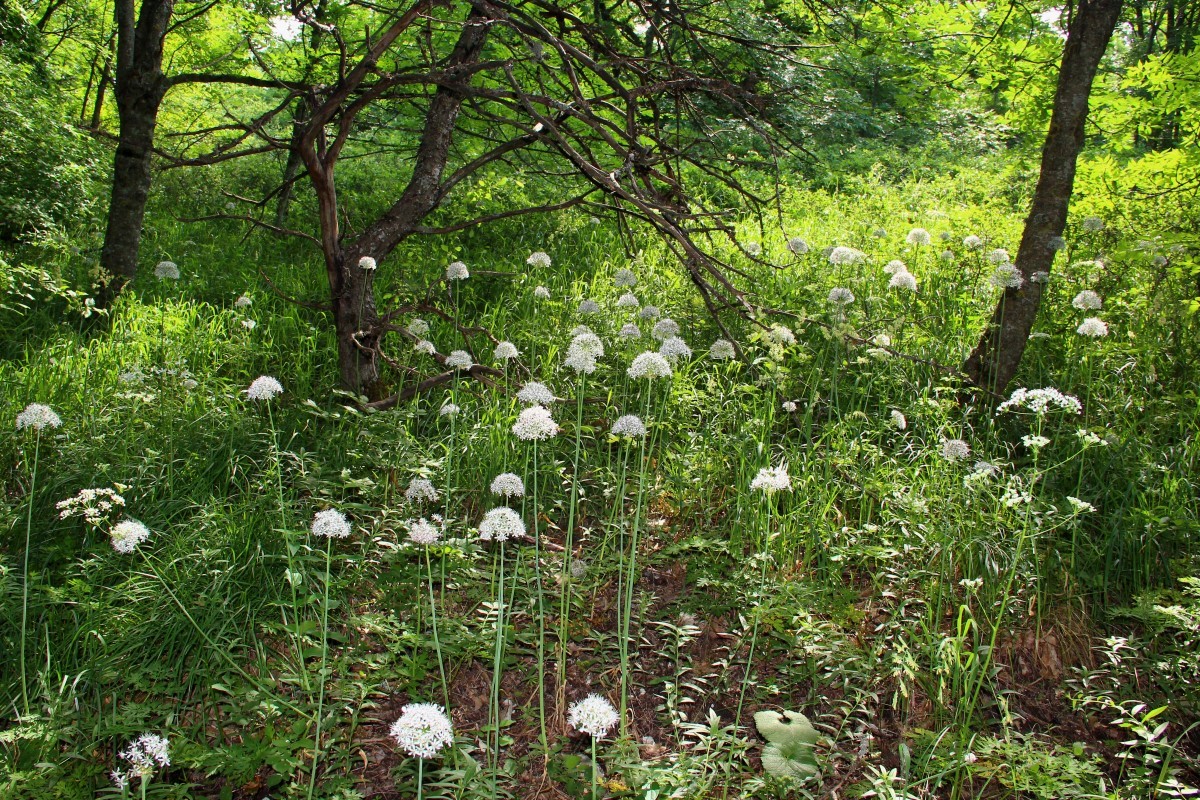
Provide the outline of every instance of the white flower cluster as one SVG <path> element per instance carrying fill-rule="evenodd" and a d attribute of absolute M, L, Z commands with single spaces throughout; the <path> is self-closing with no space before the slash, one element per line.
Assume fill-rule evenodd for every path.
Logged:
<path fill-rule="evenodd" d="M 776 348 L 782 348 L 796 344 L 796 338 L 793 332 L 788 328 L 784 326 L 776 324 L 771 326 L 769 330 L 765 332 L 764 337 L 770 346 Z"/>
<path fill-rule="evenodd" d="M 692 354 L 691 348 L 680 338 L 676 336 L 672 336 L 662 341 L 659 351 L 665 358 L 672 361 L 679 358 L 690 358 Z"/>
<path fill-rule="evenodd" d="M 507 361 L 519 357 L 519 351 L 513 343 L 506 341 L 502 341 L 496 347 L 493 354 L 495 359 L 499 361 Z"/>
<path fill-rule="evenodd" d="M 909 270 L 903 260 L 895 259 L 888 262 L 883 268 L 884 274 L 893 275 L 899 272 L 906 272 Z"/>
<path fill-rule="evenodd" d="M 316 514 L 311 524 L 311 532 L 318 537 L 337 538 L 348 538 L 351 533 L 351 526 L 345 515 L 336 509 L 327 509 Z"/>
<path fill-rule="evenodd" d="M 623 415 L 616 420 L 612 427 L 611 431 L 613 435 L 631 438 L 639 438 L 645 436 L 647 432 L 646 426 L 638 416 L 634 415 Z"/>
<path fill-rule="evenodd" d="M 599 337 L 588 330 L 575 336 L 569 348 L 564 364 L 579 374 L 589 374 L 595 371 L 597 359 L 603 357 L 605 352 L 603 344 Z"/>
<path fill-rule="evenodd" d="M 634 272 L 627 268 L 622 268 L 617 271 L 614 276 L 614 283 L 617 288 L 626 288 L 633 287 L 637 282 L 637 278 Z"/>
<path fill-rule="evenodd" d="M 149 529 L 142 522 L 132 519 L 126 519 L 114 526 L 110 532 L 110 539 L 113 547 L 118 553 L 127 554 L 134 552 L 140 544 L 148 539 L 150 535 Z"/>
<path fill-rule="evenodd" d="M 640 300 L 631 292 L 626 292 L 619 297 L 616 304 L 617 308 L 636 308 L 640 307 Z"/>
<path fill-rule="evenodd" d="M 442 706 L 430 703 L 405 704 L 400 717 L 390 727 L 390 735 L 406 753 L 413 757 L 423 759 L 434 758 L 445 748 L 453 744 L 453 726 Z"/>
<path fill-rule="evenodd" d="M 989 279 L 989 283 L 997 288 L 1004 289 L 1020 289 L 1024 284 L 1025 280 L 1019 269 L 1014 265 L 1010 263 L 1001 263 L 995 270 Z"/>
<path fill-rule="evenodd" d="M 984 242 L 979 236 L 972 234 L 965 237 L 962 242 L 963 246 L 970 250 L 977 250 L 982 249 Z"/>
<path fill-rule="evenodd" d="M 967 442 L 961 439 L 947 439 L 942 442 L 941 452 L 942 456 L 948 461 L 955 462 L 968 458 L 970 454 L 970 447 Z"/>
<path fill-rule="evenodd" d="M 445 358 L 445 365 L 451 369 L 460 370 L 469 370 L 473 365 L 473 360 L 471 356 L 467 351 L 461 350 L 454 350 Z"/>
<path fill-rule="evenodd" d="M 550 411 L 542 405 L 533 405 L 523 410 L 518 417 L 512 428 L 513 433 L 520 439 L 526 441 L 536 441 L 545 440 L 553 437 L 558 433 L 559 428 L 552 418 Z"/>
<path fill-rule="evenodd" d="M 931 244 L 932 240 L 930 233 L 926 229 L 918 227 L 911 230 L 906 237 L 906 242 L 911 245 L 922 246 Z"/>
<path fill-rule="evenodd" d="M 640 309 L 638 316 L 643 319 L 650 320 L 657 320 L 661 315 L 661 311 L 657 306 L 651 305 L 645 305 Z"/>
<path fill-rule="evenodd" d="M 138 777 L 145 783 L 152 777 L 157 767 L 166 767 L 170 765 L 169 742 L 165 737 L 147 733 L 141 736 L 120 753 L 120 757 L 129 763 L 128 771 L 120 769 L 114 770 L 110 776 L 119 791 L 124 792 L 131 777 Z"/>
<path fill-rule="evenodd" d="M 361 270 L 368 271 L 375 271 L 378 265 L 375 258 L 368 256 L 364 256 L 359 259 L 358 266 Z"/>
<path fill-rule="evenodd" d="M 176 281 L 180 279 L 181 275 L 179 268 L 174 262 L 168 261 L 161 261 L 156 266 L 154 272 L 155 277 L 161 280 L 172 280 Z"/>
<path fill-rule="evenodd" d="M 439 408 L 439 415 L 453 417 L 459 414 L 461 410 L 459 406 L 453 403 L 447 403 Z"/>
<path fill-rule="evenodd" d="M 612 704 L 599 694 L 591 694 L 583 699 L 570 704 L 568 716 L 568 723 L 577 730 L 596 738 L 601 738 L 620 722 L 618 713 Z"/>
<path fill-rule="evenodd" d="M 414 351 L 426 354 L 432 356 L 436 354 L 436 348 L 431 341 L 423 339 L 414 344 Z"/>
<path fill-rule="evenodd" d="M 636 356 L 627 371 L 629 377 L 635 379 L 645 378 L 650 379 L 671 377 L 672 371 L 670 364 L 662 354 L 650 351 L 646 351 Z"/>
<path fill-rule="evenodd" d="M 126 503 L 124 498 L 116 490 L 107 488 L 97 489 L 82 489 L 76 496 L 61 501 L 56 504 L 60 519 L 67 519 L 79 516 L 91 525 L 98 525 L 109 512 L 119 507 L 124 507 Z"/>
<path fill-rule="evenodd" d="M 830 304 L 844 306 L 851 304 L 855 301 L 855 297 L 850 289 L 842 287 L 836 287 L 831 289 L 828 295 L 827 300 Z"/>
<path fill-rule="evenodd" d="M 533 293 L 535 298 L 540 299 L 549 299 L 551 295 L 547 287 L 540 285 L 535 288 Z"/>
<path fill-rule="evenodd" d="M 799 237 L 792 237 L 787 240 L 786 246 L 789 251 L 795 255 L 803 255 L 808 253 L 810 248 L 807 242 L 803 239 Z"/>
<path fill-rule="evenodd" d="M 999 264 L 1011 263 L 1010 253 L 1005 249 L 1001 248 L 997 248 L 990 251 L 987 255 L 987 260 L 992 263 Z"/>
<path fill-rule="evenodd" d="M 43 404 L 32 403 L 16 416 L 16 430 L 31 428 L 39 432 L 46 428 L 56 428 L 62 425 L 61 419 L 50 407 Z"/>
<path fill-rule="evenodd" d="M 1108 335 L 1108 326 L 1103 320 L 1097 317 L 1088 317 L 1077 327 L 1077 334 L 1096 338 Z"/>
<path fill-rule="evenodd" d="M 680 327 L 673 319 L 665 318 L 656 323 L 652 331 L 652 336 L 659 341 L 678 336 L 680 332 Z"/>
<path fill-rule="evenodd" d="M 732 342 L 722 338 L 714 341 L 709 350 L 709 357 L 714 360 L 728 360 L 736 357 L 736 352 Z"/>
<path fill-rule="evenodd" d="M 892 409 L 890 412 L 890 418 L 893 425 L 899 430 L 906 430 L 908 424 L 905 416 L 899 409 Z"/>
<path fill-rule="evenodd" d="M 762 491 L 768 494 L 772 494 L 779 491 L 790 491 L 792 487 L 786 462 L 777 467 L 767 467 L 760 469 L 756 476 L 751 482 L 750 487 L 752 491 Z"/>
<path fill-rule="evenodd" d="M 639 326 L 635 323 L 627 323 L 618 330 L 618 336 L 622 338 L 631 339 L 640 338 L 642 334 Z"/>
<path fill-rule="evenodd" d="M 1105 223 L 1102 218 L 1095 216 L 1087 216 L 1081 222 L 1081 226 L 1085 232 L 1099 232 L 1105 227 Z"/>
<path fill-rule="evenodd" d="M 552 262 L 550 256 L 546 253 L 542 251 L 535 251 L 527 258 L 526 263 L 530 266 L 535 268 L 544 269 L 550 267 Z"/>
<path fill-rule="evenodd" d="M 424 503 L 432 503 L 437 501 L 439 497 L 439 493 L 430 480 L 423 478 L 414 478 L 410 483 L 405 492 L 405 497 L 408 502 L 417 504 Z"/>
<path fill-rule="evenodd" d="M 1082 412 L 1082 407 L 1080 402 L 1076 397 L 1063 393 L 1051 386 L 1040 389 L 1017 388 L 1011 395 L 1009 399 L 1000 404 L 997 408 L 997 413 L 1013 409 L 1025 408 L 1038 414 L 1043 414 L 1055 407 L 1078 414 Z"/>
<path fill-rule="evenodd" d="M 470 274 L 466 264 L 460 261 L 455 261 L 447 266 L 445 272 L 445 279 L 448 281 L 455 281 L 469 278 Z"/>
<path fill-rule="evenodd" d="M 836 266 L 849 266 L 863 262 L 866 258 L 866 254 L 854 248 L 843 246 L 839 246 L 834 248 L 829 252 L 828 259 L 829 263 Z"/>
<path fill-rule="evenodd" d="M 262 400 L 269 401 L 284 391 L 280 382 L 274 377 L 264 375 L 255 379 L 250 385 L 246 391 L 248 399 L 257 401 Z"/>
<path fill-rule="evenodd" d="M 237 309 L 244 309 L 250 307 L 252 304 L 252 300 L 248 294 L 243 293 L 235 300 L 233 305 Z"/>
<path fill-rule="evenodd" d="M 518 401 L 525 405 L 547 405 L 554 401 L 554 395 L 546 385 L 540 382 L 532 381 L 524 385 L 522 389 L 518 391 L 517 396 Z"/>
<path fill-rule="evenodd" d="M 415 544 L 426 546 L 434 544 L 440 540 L 442 533 L 439 527 L 425 518 L 407 520 L 405 524 L 409 531 L 408 538 Z"/>
<path fill-rule="evenodd" d="M 1033 450 L 1039 450 L 1050 444 L 1050 439 L 1044 436 L 1030 434 L 1021 437 L 1022 444 L 1027 448 Z"/>
<path fill-rule="evenodd" d="M 905 270 L 894 273 L 889 281 L 889 288 L 898 289 L 902 289 L 911 292 L 916 292 L 918 288 L 918 284 L 914 276 L 907 270 Z"/>
<path fill-rule="evenodd" d="M 1077 309 L 1082 310 L 1099 310 L 1102 306 L 1102 301 L 1099 295 L 1095 291 L 1089 290 L 1082 290 L 1072 299 L 1072 306 Z"/>
<path fill-rule="evenodd" d="M 487 511 L 479 527 L 480 538 L 484 540 L 502 542 L 524 536 L 526 531 L 525 525 L 519 514 L 514 510 L 506 506 L 501 506 Z"/>
<path fill-rule="evenodd" d="M 519 497 L 523 497 L 525 493 L 525 489 L 522 479 L 516 474 L 509 472 L 505 472 L 496 476 L 490 485 L 490 491 L 494 494 L 508 498 Z"/>
<path fill-rule="evenodd" d="M 591 314 L 595 314 L 601 311 L 600 306 L 594 300 L 586 299 L 581 301 L 578 307 L 578 312 L 580 315 Z"/>
<path fill-rule="evenodd" d="M 428 322 L 420 318 L 414 318 L 409 323 L 407 327 L 407 331 L 414 336 L 418 338 L 422 338 L 428 334 L 430 330 Z"/>

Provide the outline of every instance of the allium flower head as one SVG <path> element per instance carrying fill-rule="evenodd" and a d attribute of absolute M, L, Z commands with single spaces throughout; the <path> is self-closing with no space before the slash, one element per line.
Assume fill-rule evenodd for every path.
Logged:
<path fill-rule="evenodd" d="M 628 339 L 641 338 L 641 330 L 637 324 L 633 323 L 627 323 L 622 326 L 618 332 L 619 337 Z"/>
<path fill-rule="evenodd" d="M 775 323 L 764 335 L 765 339 L 771 346 L 778 347 L 784 347 L 796 344 L 796 338 L 793 332 L 789 328 Z"/>
<path fill-rule="evenodd" d="M 526 262 L 529 266 L 540 269 L 544 269 L 550 267 L 552 262 L 550 257 L 547 253 L 540 251 L 535 251 L 528 257 Z"/>
<path fill-rule="evenodd" d="M 657 306 L 651 305 L 644 305 L 639 312 L 639 317 L 643 319 L 652 320 L 658 319 L 661 315 L 661 311 Z"/>
<path fill-rule="evenodd" d="M 284 391 L 280 382 L 274 377 L 263 375 L 254 380 L 246 391 L 248 399 L 253 400 L 265 400 L 269 401 Z"/>
<path fill-rule="evenodd" d="M 554 437 L 558 433 L 559 428 L 552 418 L 550 411 L 542 405 L 534 405 L 523 410 L 514 424 L 512 430 L 519 439 L 526 441 L 539 441 Z"/>
<path fill-rule="evenodd" d="M 241 326 L 247 330 L 254 330 L 257 326 L 257 322 L 252 319 L 245 319 L 241 321 Z"/>
<path fill-rule="evenodd" d="M 810 248 L 806 241 L 799 237 L 790 237 L 786 244 L 788 250 L 795 255 L 803 255 L 808 253 Z"/>
<path fill-rule="evenodd" d="M 408 539 L 416 544 L 428 546 L 437 543 L 441 538 L 442 533 L 439 527 L 424 518 L 407 520 L 405 524 L 408 529 Z"/>
<path fill-rule="evenodd" d="M 953 462 L 959 461 L 967 458 L 970 454 L 970 447 L 963 439 L 947 439 L 942 442 L 941 453 L 946 460 Z"/>
<path fill-rule="evenodd" d="M 795 413 L 798 407 L 797 403 L 789 400 L 790 401 L 784 401 L 781 405 L 782 410 L 788 413 Z"/>
<path fill-rule="evenodd" d="M 1103 320 L 1097 317 L 1088 317 L 1077 327 L 1077 332 L 1081 335 L 1092 337 L 1105 337 L 1108 333 L 1108 326 Z"/>
<path fill-rule="evenodd" d="M 453 730 L 451 720 L 446 714 L 442 706 L 430 703 L 405 704 L 400 717 L 391 726 L 390 735 L 408 755 L 422 759 L 434 758 L 445 748 L 453 744 Z"/>
<path fill-rule="evenodd" d="M 634 272 L 627 268 L 622 268 L 617 271 L 614 276 L 614 283 L 617 288 L 626 288 L 633 287 L 637 282 L 637 278 Z"/>
<path fill-rule="evenodd" d="M 494 494 L 507 498 L 518 497 L 523 497 L 525 493 L 525 489 L 522 479 L 514 473 L 506 472 L 496 476 L 490 485 L 490 491 Z"/>
<path fill-rule="evenodd" d="M 234 307 L 238 309 L 244 309 L 252 305 L 252 300 L 248 294 L 242 293 L 234 302 Z"/>
<path fill-rule="evenodd" d="M 680 332 L 680 326 L 673 320 L 668 317 L 657 322 L 652 330 L 652 336 L 658 340 L 663 341 L 669 338 L 678 336 Z"/>
<path fill-rule="evenodd" d="M 597 335 L 588 330 L 579 333 L 575 335 L 568 351 L 585 352 L 597 358 L 603 357 L 605 353 L 605 349 L 602 341 Z"/>
<path fill-rule="evenodd" d="M 446 358 L 445 365 L 451 369 L 460 370 L 469 370 L 473 365 L 473 361 L 471 356 L 467 351 L 461 350 L 453 350 Z"/>
<path fill-rule="evenodd" d="M 855 297 L 850 289 L 842 287 L 836 287 L 830 290 L 827 300 L 830 304 L 844 306 L 851 304 L 855 301 Z"/>
<path fill-rule="evenodd" d="M 889 261 L 884 267 L 883 270 L 886 274 L 893 275 L 899 272 L 904 272 L 908 271 L 907 267 L 903 261 L 898 259 Z"/>
<path fill-rule="evenodd" d="M 424 337 L 429 333 L 430 329 L 428 322 L 420 318 L 414 318 L 409 323 L 407 327 L 407 331 L 414 336 L 420 338 Z"/>
<path fill-rule="evenodd" d="M 517 398 L 523 405 L 547 405 L 554 401 L 554 395 L 546 385 L 540 382 L 532 381 L 523 386 L 517 393 Z"/>
<path fill-rule="evenodd" d="M 367 256 L 363 256 L 358 263 L 359 268 L 365 271 L 374 271 L 377 267 L 377 262 L 373 257 Z"/>
<path fill-rule="evenodd" d="M 311 526 L 312 533 L 316 536 L 330 538 L 348 538 L 351 533 L 351 526 L 345 515 L 336 509 L 327 509 L 316 514 L 313 519 Z"/>
<path fill-rule="evenodd" d="M 1049 272 L 1045 271 L 1036 271 L 1030 275 L 1030 282 L 1037 284 L 1045 284 L 1049 282 L 1050 278 Z"/>
<path fill-rule="evenodd" d="M 993 274 L 989 279 L 989 283 L 997 288 L 1004 289 L 1020 289 L 1024 284 L 1025 280 L 1019 269 L 1014 265 L 1010 263 L 1006 263 L 998 265 Z"/>
<path fill-rule="evenodd" d="M 479 527 L 479 534 L 481 539 L 501 542 L 520 537 L 525 535 L 526 530 L 524 522 L 516 511 L 506 506 L 501 506 L 487 511 Z"/>
<path fill-rule="evenodd" d="M 736 351 L 731 341 L 724 339 L 718 339 L 714 341 L 709 350 L 709 357 L 714 360 L 728 360 L 736 357 Z"/>
<path fill-rule="evenodd" d="M 36 403 L 32 403 L 16 416 L 16 430 L 31 428 L 39 432 L 46 428 L 56 428 L 61 426 L 61 418 L 47 405 Z"/>
<path fill-rule="evenodd" d="M 578 313 L 582 315 L 587 314 L 595 314 L 601 311 L 600 306 L 594 300 L 586 299 L 579 303 L 577 314 Z"/>
<path fill-rule="evenodd" d="M 616 420 L 613 425 L 611 431 L 616 436 L 621 436 L 631 438 L 639 438 L 645 436 L 647 432 L 645 425 L 639 417 L 635 415 L 623 415 Z"/>
<path fill-rule="evenodd" d="M 942 261 L 949 262 L 954 261 L 956 257 L 955 253 L 951 250 L 947 249 L 942 252 L 939 257 Z"/>
<path fill-rule="evenodd" d="M 892 409 L 890 412 L 890 417 L 892 422 L 898 430 L 904 431 L 907 427 L 907 421 L 905 416 L 899 409 Z"/>
<path fill-rule="evenodd" d="M 439 493 L 430 480 L 423 478 L 414 478 L 410 483 L 405 492 L 405 496 L 407 501 L 418 504 L 436 502 L 439 497 Z"/>
<path fill-rule="evenodd" d="M 1099 310 L 1102 305 L 1101 297 L 1095 292 L 1091 290 L 1082 290 L 1072 299 L 1072 306 L 1077 309 L 1082 310 Z"/>
<path fill-rule="evenodd" d="M 755 241 L 747 242 L 744 248 L 746 253 L 753 257 L 759 257 L 762 253 L 762 247 L 760 243 Z"/>
<path fill-rule="evenodd" d="M 659 352 L 670 361 L 679 358 L 690 358 L 692 354 L 692 350 L 683 339 L 675 336 L 664 339 L 660 347 Z"/>
<path fill-rule="evenodd" d="M 134 519 L 126 519 L 114 526 L 110 532 L 111 544 L 116 551 L 123 554 L 128 554 L 134 552 L 140 544 L 148 539 L 151 531 L 142 523 Z"/>
<path fill-rule="evenodd" d="M 1105 227 L 1105 223 L 1103 219 L 1097 216 L 1087 216 L 1081 222 L 1081 227 L 1088 232 L 1097 232 L 1101 230 Z"/>
<path fill-rule="evenodd" d="M 759 470 L 756 476 L 751 482 L 750 487 L 751 491 L 762 491 L 768 494 L 772 494 L 779 491 L 791 491 L 791 482 L 786 463 L 784 463 L 777 467 L 765 467 Z"/>
<path fill-rule="evenodd" d="M 436 354 L 436 346 L 429 340 L 422 339 L 415 343 L 413 349 L 417 352 L 423 353 L 431 356 Z"/>
<path fill-rule="evenodd" d="M 156 266 L 154 272 L 155 277 L 161 280 L 171 280 L 176 281 L 180 279 L 181 275 L 179 268 L 174 262 L 168 261 L 161 261 Z"/>
<path fill-rule="evenodd" d="M 648 351 L 636 356 L 627 371 L 628 376 L 635 379 L 645 378 L 649 379 L 670 377 L 672 373 L 671 366 L 665 357 L 659 353 Z"/>
<path fill-rule="evenodd" d="M 637 308 L 641 305 L 639 299 L 631 292 L 626 292 L 619 297 L 616 304 L 617 308 Z"/>
<path fill-rule="evenodd" d="M 1009 253 L 1006 249 L 1001 248 L 997 248 L 990 251 L 987 255 L 987 260 L 992 263 L 1001 264 L 1009 263 L 1011 260 Z"/>
<path fill-rule="evenodd" d="M 540 286 L 536 287 L 533 293 L 535 298 L 540 299 L 549 299 L 551 295 L 547 287 L 539 285 Z"/>
<path fill-rule="evenodd" d="M 466 265 L 461 261 L 456 261 L 448 265 L 445 271 L 445 279 L 448 281 L 455 281 L 469 278 L 470 273 Z"/>
<path fill-rule="evenodd" d="M 847 266 L 857 264 L 863 262 L 866 258 L 865 253 L 853 248 L 843 246 L 834 247 L 829 253 L 828 258 L 829 263 L 836 266 Z"/>
<path fill-rule="evenodd" d="M 611 703 L 599 694 L 591 694 L 583 699 L 572 703 L 569 708 L 568 723 L 574 728 L 595 738 L 602 738 L 620 721 L 618 713 Z"/>
<path fill-rule="evenodd" d="M 447 403 L 439 408 L 439 416 L 448 416 L 453 417 L 459 414 L 461 410 L 459 406 L 453 403 Z"/>
<path fill-rule="evenodd" d="M 911 230 L 906 237 L 906 242 L 911 245 L 923 246 L 931 244 L 932 240 L 930 234 L 926 229 L 918 227 Z"/>
<path fill-rule="evenodd" d="M 1082 413 L 1082 407 L 1078 398 L 1061 392 L 1053 387 L 1046 387 L 1039 389 L 1033 389 L 1019 388 L 1013 391 L 1009 399 L 1000 404 L 997 408 L 997 413 L 1015 409 L 1024 408 L 1039 414 L 1043 414 L 1055 407 L 1077 414 Z"/>
<path fill-rule="evenodd" d="M 120 757 L 130 764 L 129 774 L 138 777 L 144 781 L 149 779 L 154 773 L 157 767 L 165 767 L 170 765 L 169 742 L 165 737 L 147 733 L 141 736 L 120 753 Z"/>
<path fill-rule="evenodd" d="M 912 292 L 916 292 L 918 288 L 917 282 L 914 276 L 906 271 L 895 273 L 889 281 L 889 288 L 900 289 Z"/>
<path fill-rule="evenodd" d="M 592 374 L 595 370 L 597 366 L 596 357 L 592 354 L 582 350 L 574 349 L 568 351 L 568 355 L 564 360 L 564 366 L 572 370 L 577 374 L 581 375 Z"/>
<path fill-rule="evenodd" d="M 513 343 L 506 341 L 502 341 L 496 347 L 493 354 L 495 359 L 499 361 L 505 361 L 519 357 L 519 352 Z"/>
<path fill-rule="evenodd" d="M 973 234 L 964 237 L 962 244 L 969 250 L 980 250 L 983 246 L 983 241 L 979 236 Z"/>
<path fill-rule="evenodd" d="M 592 328 L 585 324 L 581 324 L 574 327 L 568 334 L 573 338 L 586 334 L 595 334 Z"/>

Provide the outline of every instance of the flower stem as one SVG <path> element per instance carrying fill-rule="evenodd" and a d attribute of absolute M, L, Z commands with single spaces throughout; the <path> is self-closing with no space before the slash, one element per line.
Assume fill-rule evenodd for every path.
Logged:
<path fill-rule="evenodd" d="M 23 564 L 23 588 L 20 645 L 20 661 L 21 683 L 24 717 L 28 717 L 30 710 L 26 667 L 26 646 L 29 588 L 29 560 L 33 506 L 34 506 L 41 433 L 40 428 L 35 435 L 35 451 L 31 475 Z"/>
<path fill-rule="evenodd" d="M 316 730 L 314 740 L 314 753 L 307 796 L 308 800 L 312 800 L 315 788 L 317 772 L 321 756 L 321 731 L 323 719 L 323 701 L 326 681 L 325 677 L 328 649 L 328 629 L 329 589 L 331 581 L 331 557 L 332 537 L 326 537 L 326 563 L 322 617 L 322 650 L 321 663 L 318 675 L 319 686 L 316 719 Z"/>
<path fill-rule="evenodd" d="M 438 628 L 436 608 L 436 599 L 433 586 L 433 579 L 432 566 L 428 546 L 425 546 L 425 558 L 430 604 L 432 633 L 442 686 L 444 706 L 446 713 L 450 714 L 450 706 L 448 696 L 448 683 L 440 643 Z"/>

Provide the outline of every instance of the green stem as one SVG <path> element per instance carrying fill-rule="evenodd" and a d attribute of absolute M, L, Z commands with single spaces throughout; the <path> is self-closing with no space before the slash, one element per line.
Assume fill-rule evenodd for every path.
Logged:
<path fill-rule="evenodd" d="M 599 800 L 598 789 L 598 773 L 597 750 L 597 737 L 591 736 L 591 752 L 592 758 L 591 781 L 592 785 L 591 800 Z"/>
<path fill-rule="evenodd" d="M 319 689 L 318 694 L 318 704 L 316 716 L 316 729 L 314 741 L 314 753 L 307 796 L 308 800 L 312 800 L 317 777 L 317 772 L 321 756 L 321 733 L 323 718 L 323 701 L 325 689 L 328 646 L 328 629 L 329 589 L 331 581 L 331 557 L 332 537 L 326 537 L 326 564 L 322 619 L 322 652 L 320 668 L 318 674 Z"/>
<path fill-rule="evenodd" d="M 505 543 L 501 540 L 498 555 L 499 569 L 496 632 L 493 660 L 493 671 L 490 704 L 490 712 L 491 722 L 494 727 L 494 746 L 491 754 L 493 770 L 493 797 L 497 797 L 497 787 L 499 775 L 499 755 L 501 734 L 500 707 L 500 685 L 502 676 L 503 650 L 505 639 L 504 604 L 504 584 L 505 580 L 504 557 Z"/>
<path fill-rule="evenodd" d="M 431 612 L 431 626 L 442 686 L 445 713 L 450 714 L 450 706 L 448 696 L 448 683 L 440 643 L 438 628 L 436 608 L 436 599 L 433 587 L 433 579 L 432 566 L 428 546 L 425 546 L 425 556 Z"/>
<path fill-rule="evenodd" d="M 32 467 L 23 562 L 23 587 L 22 610 L 20 644 L 20 661 L 21 683 L 24 717 L 29 717 L 30 710 L 27 680 L 26 651 L 29 587 L 29 561 L 33 507 L 34 507 L 41 433 L 40 429 L 35 432 L 35 453 Z"/>
<path fill-rule="evenodd" d="M 573 583 L 571 572 L 571 566 L 573 558 L 573 538 L 578 498 L 579 466 L 580 457 L 583 405 L 586 382 L 586 373 L 581 373 L 578 387 L 572 480 L 567 527 L 565 535 L 564 552 L 560 579 L 561 589 L 559 619 L 556 694 L 559 713 L 565 713 L 565 695 L 567 642 Z"/>
<path fill-rule="evenodd" d="M 282 467 L 277 430 L 273 420 L 273 413 L 269 399 L 266 404 L 272 439 L 274 467 L 277 497 L 277 504 L 280 516 L 280 526 L 279 531 L 284 540 L 288 569 L 287 581 L 290 589 L 293 616 L 290 626 L 285 613 L 284 623 L 293 640 L 297 662 L 297 670 L 300 675 L 303 688 L 307 692 L 311 691 L 303 656 L 303 647 L 299 631 L 299 601 L 296 587 L 293 548 L 285 507 L 282 483 Z"/>
<path fill-rule="evenodd" d="M 423 796 L 423 758 L 418 758 L 418 777 L 417 796 L 417 800 L 421 800 Z"/>
<path fill-rule="evenodd" d="M 636 560 L 639 532 L 645 495 L 648 460 L 646 441 L 650 433 L 642 437 L 637 498 L 635 502 L 634 517 L 630 534 L 630 549 L 623 589 L 624 595 L 621 608 L 622 616 L 619 627 L 621 667 L 620 730 L 622 738 L 627 734 L 627 717 L 630 670 L 629 663 L 631 639 L 631 624 L 633 593 L 636 576 Z M 651 401 L 651 390 L 647 388 L 642 421 L 648 426 L 650 417 Z"/>
<path fill-rule="evenodd" d="M 539 733 L 544 755 L 548 759 L 548 743 L 545 708 L 545 662 L 544 658 L 545 642 L 545 623 L 540 551 L 540 538 L 538 530 L 539 509 L 538 498 L 539 469 L 538 442 L 535 438 L 533 448 L 533 508 L 534 566 L 538 612 L 538 641 L 537 652 L 538 674 Z"/>

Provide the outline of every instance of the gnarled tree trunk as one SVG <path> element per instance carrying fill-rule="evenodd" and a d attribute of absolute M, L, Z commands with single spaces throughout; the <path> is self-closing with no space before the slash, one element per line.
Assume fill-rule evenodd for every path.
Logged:
<path fill-rule="evenodd" d="M 1078 5 L 1069 26 L 1055 94 L 1050 125 L 1042 155 L 1041 170 L 1015 263 L 1024 280 L 1021 288 L 1007 288 L 977 346 L 965 362 L 962 369 L 976 385 L 994 394 L 1003 394 L 1016 373 L 1039 309 L 1045 282 L 1031 280 L 1036 273 L 1049 273 L 1055 255 L 1054 240 L 1064 231 L 1078 158 L 1083 146 L 1090 88 L 1121 11 L 1122 0 L 1085 0 Z"/>

